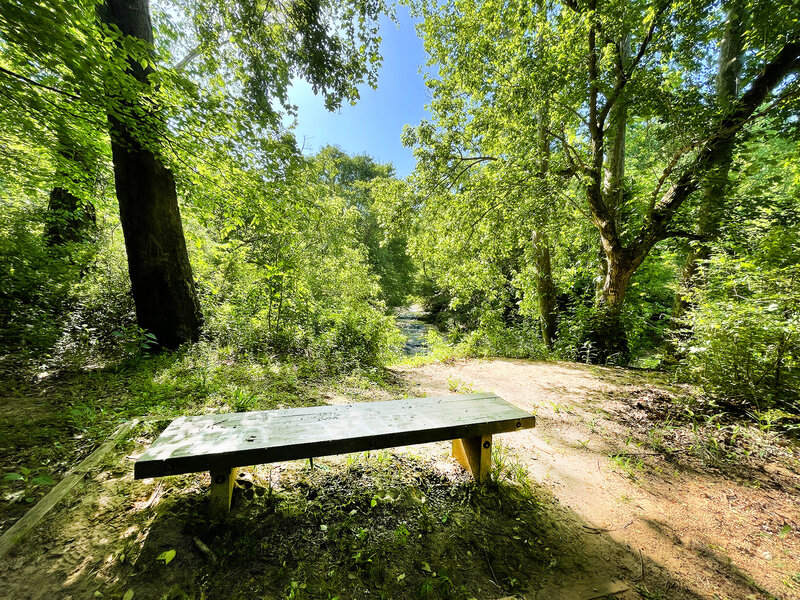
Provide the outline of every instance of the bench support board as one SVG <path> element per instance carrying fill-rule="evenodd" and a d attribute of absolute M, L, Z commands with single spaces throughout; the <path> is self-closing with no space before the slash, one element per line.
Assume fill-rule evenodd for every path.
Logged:
<path fill-rule="evenodd" d="M 482 483 L 488 476 L 491 466 L 491 457 L 492 435 L 484 435 L 468 438 L 454 439 L 452 442 L 452 454 L 458 461 L 463 466 L 468 469 L 478 483 Z"/>
<path fill-rule="evenodd" d="M 212 519 L 220 519 L 225 518 L 230 509 L 233 486 L 237 476 L 238 468 L 228 469 L 212 470 L 210 473 L 211 477 L 210 494 L 210 515 Z"/>

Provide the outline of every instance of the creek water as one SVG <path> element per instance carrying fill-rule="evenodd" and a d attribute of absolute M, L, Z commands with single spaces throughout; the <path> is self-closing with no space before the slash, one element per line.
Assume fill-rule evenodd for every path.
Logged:
<path fill-rule="evenodd" d="M 421 307 L 417 305 L 413 305 L 399 310 L 396 314 L 396 321 L 398 326 L 406 337 L 406 341 L 403 352 L 407 355 L 425 354 L 428 349 L 426 341 L 428 332 L 435 327 L 421 320 L 425 314 Z"/>

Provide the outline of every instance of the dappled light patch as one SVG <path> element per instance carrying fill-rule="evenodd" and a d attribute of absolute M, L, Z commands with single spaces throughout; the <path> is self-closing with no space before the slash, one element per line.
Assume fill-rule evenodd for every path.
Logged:
<path fill-rule="evenodd" d="M 201 343 L 183 351 L 146 357 L 123 368 L 113 364 L 101 369 L 55 371 L 43 379 L 36 378 L 37 368 L 0 358 L 0 501 L 0 533 L 9 527 L 46 493 L 50 486 L 33 484 L 34 479 L 43 475 L 57 483 L 74 465 L 87 456 L 125 419 L 146 415 L 151 421 L 140 426 L 135 435 L 155 433 L 166 427 L 170 418 L 182 414 L 201 414 L 296 407 L 331 403 L 333 396 L 339 396 L 348 402 L 390 398 L 406 395 L 408 386 L 392 373 L 377 367 L 356 368 L 346 377 L 333 379 L 305 361 L 283 362 L 267 357 L 262 360 L 213 344 Z M 3 476 L 14 473 L 22 475 L 25 480 L 4 481 Z"/>
<path fill-rule="evenodd" d="M 634 432 L 634 437 L 618 452 L 644 453 L 651 452 L 664 458 L 674 465 L 693 470 L 716 470 L 733 479 L 755 482 L 762 486 L 788 490 L 797 489 L 798 468 L 796 451 L 774 430 L 742 421 L 708 398 L 673 393 L 656 387 L 629 387 L 609 395 L 622 403 L 613 412 L 613 417 L 624 423 Z"/>
<path fill-rule="evenodd" d="M 538 429 L 496 440 L 491 484 L 479 489 L 450 457 L 447 444 L 326 459 L 269 465 L 247 469 L 236 485 L 230 520 L 215 522 L 208 519 L 208 473 L 132 481 L 132 464 L 167 425 L 170 419 L 141 422 L 103 465 L 92 471 L 73 496 L 0 563 L 3 578 L 8 567 L 13 577 L 0 583 L 0 595 L 36 594 L 30 589 L 60 589 L 73 574 L 67 595 L 121 597 L 130 589 L 140 598 L 229 597 L 230 584 L 239 595 L 270 598 L 389 597 L 428 598 L 500 598 L 597 582 L 622 581 L 631 589 L 616 596 L 628 600 L 641 597 L 699 598 L 712 586 L 729 590 L 730 597 L 759 593 L 757 588 L 721 569 L 698 548 L 709 548 L 766 589 L 775 589 L 774 569 L 792 569 L 791 553 L 797 546 L 798 516 L 785 502 L 791 491 L 759 484 L 757 479 L 734 482 L 698 459 L 692 471 L 680 471 L 643 443 L 676 392 L 646 384 L 622 370 L 509 360 L 456 362 L 422 368 L 441 375 L 438 389 L 414 379 L 402 381 L 395 374 L 356 373 L 327 387 L 324 380 L 295 381 L 302 394 L 295 402 L 338 404 L 352 395 L 368 401 L 413 390 L 415 395 L 450 393 L 450 388 L 495 389 L 521 408 L 537 412 Z M 87 405 L 112 406 L 116 399 L 125 410 L 143 409 L 137 397 L 116 398 L 97 381 L 72 375 L 50 389 L 57 415 L 60 395 L 84 393 Z M 202 374 L 192 368 L 162 376 L 181 357 L 159 359 L 130 372 L 130 387 L 147 392 L 158 364 L 164 385 L 181 384 L 192 390 Z M 763 462 L 764 470 L 790 485 L 795 475 L 770 454 Z M 625 390 L 652 396 L 653 417 L 625 397 Z M 158 414 L 171 413 L 166 390 L 147 398 Z M 277 373 L 270 368 L 248 386 L 245 377 L 237 385 L 254 392 Z M 199 413 L 211 411 L 215 405 L 204 395 L 190 399 Z M 100 435 L 98 420 L 84 423 L 86 443 Z M 684 508 L 691 511 L 691 524 L 681 518 Z M 616 464 L 609 456 L 629 453 Z"/>

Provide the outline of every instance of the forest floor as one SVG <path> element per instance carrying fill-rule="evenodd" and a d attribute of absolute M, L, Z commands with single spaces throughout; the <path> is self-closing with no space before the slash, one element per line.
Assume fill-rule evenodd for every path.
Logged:
<path fill-rule="evenodd" d="M 134 415 L 158 419 L 176 414 L 381 400 L 393 397 L 491 391 L 538 416 L 536 429 L 497 436 L 492 481 L 478 487 L 450 457 L 447 443 L 322 459 L 253 467 L 237 482 L 231 518 L 221 523 L 206 517 L 208 474 L 133 481 L 132 464 L 167 423 L 161 419 L 141 423 L 29 534 L 0 559 L 0 598 L 29 599 L 123 598 L 127 600 L 197 598 L 369 598 L 688 599 L 800 598 L 800 467 L 797 449 L 774 432 L 728 422 L 718 409 L 706 411 L 690 390 L 673 386 L 649 372 L 561 363 L 497 359 L 461 360 L 351 375 L 340 380 L 306 383 L 286 371 L 228 365 L 200 376 L 196 365 L 160 363 L 136 373 L 3 377 L 0 395 L 0 474 L 17 473 L 25 478 L 0 483 L 0 535 L 50 486 L 101 442 L 119 421 Z M 241 384 L 234 392 L 215 387 L 215 375 Z"/>

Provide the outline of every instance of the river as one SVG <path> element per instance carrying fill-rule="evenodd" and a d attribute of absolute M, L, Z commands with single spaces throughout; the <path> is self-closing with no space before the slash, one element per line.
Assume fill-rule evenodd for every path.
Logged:
<path fill-rule="evenodd" d="M 413 305 L 397 310 L 396 321 L 398 326 L 407 338 L 404 348 L 404 353 L 409 356 L 419 354 L 424 354 L 428 351 L 426 340 L 428 331 L 435 328 L 435 327 L 421 320 L 425 313 L 420 305 Z"/>

